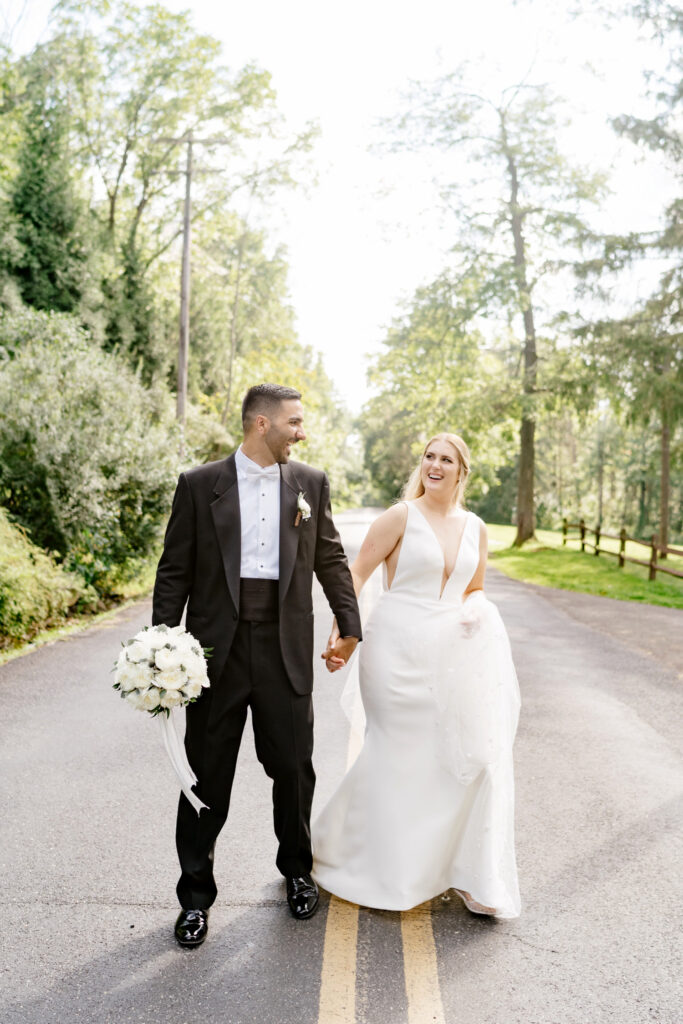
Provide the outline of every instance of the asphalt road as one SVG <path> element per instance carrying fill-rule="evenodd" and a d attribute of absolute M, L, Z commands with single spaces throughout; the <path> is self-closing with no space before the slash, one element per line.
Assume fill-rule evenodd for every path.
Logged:
<path fill-rule="evenodd" d="M 174 942 L 176 860 L 173 835 L 177 790 L 156 722 L 126 706 L 111 688 L 111 667 L 121 642 L 149 620 L 149 602 L 142 602 L 99 627 L 47 646 L 0 667 L 0 874 L 3 892 L 0 937 L 0 1024 L 256 1024 L 582 1024 L 681 1021 L 680 956 L 681 740 L 680 667 L 624 637 L 618 609 L 592 614 L 579 595 L 560 600 L 491 572 L 487 588 L 508 625 L 524 702 L 516 750 L 517 845 L 523 908 L 519 920 L 502 922 L 472 917 L 457 900 L 436 900 L 410 915 L 356 909 L 323 899 L 319 914 L 304 924 L 290 918 L 274 859 L 269 784 L 254 756 L 250 728 L 245 731 L 230 818 L 215 853 L 219 896 L 211 915 L 209 939 L 197 952 L 182 951 Z M 321 662 L 316 688 L 316 801 L 324 801 L 345 769 L 349 731 L 338 701 L 343 675 L 328 676 Z M 365 530 L 366 515 L 339 517 L 350 554 Z M 315 610 L 321 650 L 329 623 L 329 613 L 318 589 Z M 682 622 L 662 615 L 661 635 Z"/>

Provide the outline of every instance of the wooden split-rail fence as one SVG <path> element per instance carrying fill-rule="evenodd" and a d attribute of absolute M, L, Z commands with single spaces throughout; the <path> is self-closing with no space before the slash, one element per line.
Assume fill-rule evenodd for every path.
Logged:
<path fill-rule="evenodd" d="M 593 528 L 588 527 L 583 519 L 576 523 L 571 523 L 564 517 L 562 529 L 563 538 L 562 542 L 565 547 L 568 540 L 579 540 L 581 552 L 591 549 L 596 556 L 604 554 L 618 558 L 618 567 L 623 568 L 626 562 L 642 565 L 648 568 L 648 580 L 655 580 L 658 571 L 683 579 L 683 571 L 663 565 L 659 560 L 661 556 L 670 554 L 683 557 L 683 549 L 660 545 L 657 534 L 653 534 L 649 542 L 629 536 L 623 526 L 618 536 L 602 531 L 600 525 Z M 626 541 L 649 548 L 649 559 L 645 560 L 626 555 Z M 605 538 L 619 541 L 619 551 L 600 546 L 600 541 Z M 579 530 L 578 538 L 569 536 L 569 530 Z M 594 543 L 586 538 L 589 534 L 595 537 Z"/>

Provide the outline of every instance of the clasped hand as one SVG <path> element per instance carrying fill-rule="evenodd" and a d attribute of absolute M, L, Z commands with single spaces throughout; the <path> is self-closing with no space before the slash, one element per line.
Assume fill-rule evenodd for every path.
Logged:
<path fill-rule="evenodd" d="M 335 622 L 328 640 L 327 647 L 321 656 L 325 660 L 328 671 L 333 672 L 338 670 L 346 664 L 353 653 L 358 643 L 358 638 L 354 637 L 341 637 L 339 631 L 338 627 Z"/>

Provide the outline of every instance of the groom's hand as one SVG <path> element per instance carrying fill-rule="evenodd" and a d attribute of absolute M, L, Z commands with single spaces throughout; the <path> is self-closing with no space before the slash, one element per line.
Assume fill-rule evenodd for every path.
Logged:
<path fill-rule="evenodd" d="M 358 643 L 358 638 L 354 637 L 341 637 L 337 634 L 335 638 L 334 631 L 328 642 L 328 646 L 322 657 L 326 662 L 328 671 L 333 672 L 343 667 L 348 661 Z"/>

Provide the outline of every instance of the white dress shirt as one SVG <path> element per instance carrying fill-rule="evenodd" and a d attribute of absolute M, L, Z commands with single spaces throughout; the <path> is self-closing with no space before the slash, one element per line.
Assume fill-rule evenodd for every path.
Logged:
<path fill-rule="evenodd" d="M 246 456 L 240 447 L 235 454 L 241 518 L 241 554 L 240 577 L 279 580 L 280 479 L 280 468 L 278 463 L 263 468 Z"/>

